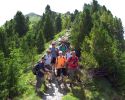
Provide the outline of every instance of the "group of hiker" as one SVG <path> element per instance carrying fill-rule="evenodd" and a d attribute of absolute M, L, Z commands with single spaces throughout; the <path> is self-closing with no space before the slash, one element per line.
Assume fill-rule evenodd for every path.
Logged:
<path fill-rule="evenodd" d="M 58 82 L 62 82 L 62 79 L 66 77 L 67 78 L 68 78 L 73 81 L 78 68 L 78 63 L 79 59 L 76 55 L 76 51 L 73 49 L 72 51 L 70 46 L 69 43 L 62 41 L 61 40 L 59 47 L 56 47 L 56 43 L 54 42 L 52 42 L 51 46 L 47 51 L 46 55 L 40 60 L 38 64 L 36 64 L 34 68 L 35 68 L 36 80 L 37 80 L 36 85 L 36 91 L 40 91 L 40 88 L 42 84 L 45 84 L 46 86 L 45 79 L 50 83 L 53 81 L 53 78 L 56 78 Z M 46 78 L 44 77 L 46 74 Z"/>

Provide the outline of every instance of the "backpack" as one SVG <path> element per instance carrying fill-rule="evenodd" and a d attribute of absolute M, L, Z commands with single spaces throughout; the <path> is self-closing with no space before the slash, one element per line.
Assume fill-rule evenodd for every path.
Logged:
<path fill-rule="evenodd" d="M 39 70 L 38 66 L 40 65 L 38 64 L 36 65 L 32 68 L 32 71 L 35 76 L 36 74 L 37 76 L 37 74 Z"/>

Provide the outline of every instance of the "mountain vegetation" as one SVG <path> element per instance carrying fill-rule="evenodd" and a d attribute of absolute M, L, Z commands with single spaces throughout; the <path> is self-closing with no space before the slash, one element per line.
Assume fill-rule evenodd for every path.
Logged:
<path fill-rule="evenodd" d="M 29 19 L 30 23 L 34 23 L 33 24 L 38 22 L 41 18 L 41 16 L 32 12 L 33 13 L 26 14 L 25 17 L 29 17 Z"/>
<path fill-rule="evenodd" d="M 113 97 L 117 99 L 119 99 L 110 90 L 110 94 L 112 93 L 112 96 L 107 94 L 105 95 L 103 91 L 108 85 L 106 84 L 104 85 L 101 83 L 100 87 L 97 88 L 97 84 L 100 84 L 99 82 L 106 80 L 111 86 L 110 88 L 114 89 L 118 94 L 122 95 L 125 93 L 124 89 L 125 85 L 124 86 L 125 80 L 124 82 L 125 70 L 125 61 L 124 57 L 125 51 L 124 37 L 123 35 L 124 33 L 122 24 L 121 19 L 118 18 L 113 16 L 111 12 L 104 6 L 99 5 L 97 1 L 93 0 L 94 1 L 90 4 L 84 4 L 84 6 L 83 11 L 78 13 L 75 18 L 74 22 L 72 24 L 72 30 L 71 35 L 72 45 L 76 48 L 81 50 L 81 64 L 83 67 L 82 69 L 87 71 L 91 76 L 93 81 L 89 81 L 89 80 L 91 78 L 85 78 L 85 74 L 87 73 L 83 73 L 83 79 L 85 82 L 85 84 L 89 84 L 87 83 L 89 82 L 94 85 L 89 86 L 93 89 L 93 91 L 89 89 L 87 89 L 92 95 L 92 97 L 88 97 L 88 100 L 91 98 L 95 100 L 104 98 L 104 100 L 114 100 Z M 99 94 L 93 94 L 93 92 L 97 92 Z M 101 91 L 103 93 L 100 95 Z M 92 88 L 92 87 L 96 87 L 96 88 Z"/>
<path fill-rule="evenodd" d="M 31 93 L 33 97 L 34 96 L 32 92 L 33 88 L 34 80 L 35 78 L 31 72 L 31 68 L 35 62 L 37 62 L 40 54 L 42 54 L 46 47 L 46 43 L 47 43 L 54 39 L 55 35 L 57 35 L 62 31 L 66 29 L 71 29 L 71 35 L 70 39 L 72 46 L 76 49 L 81 51 L 81 60 L 80 58 L 81 73 L 80 78 L 82 82 L 79 86 L 74 88 L 72 93 L 68 94 L 64 98 L 68 97 L 70 98 L 74 97 L 74 100 L 82 100 L 83 98 L 87 100 L 117 100 L 124 97 L 125 91 L 125 42 L 123 34 L 124 34 L 122 23 L 120 18 L 113 16 L 111 12 L 104 6 L 99 5 L 97 1 L 93 0 L 92 4 L 84 4 L 83 11 L 74 10 L 74 13 L 66 12 L 68 13 L 63 14 L 52 11 L 49 5 L 46 6 L 45 11 L 41 16 L 37 15 L 33 13 L 28 14 L 25 16 L 21 11 L 17 11 L 17 12 L 12 20 L 6 22 L 4 25 L 0 27 L 0 91 L 1 91 L 0 95 L 0 99 L 3 100 L 10 98 L 11 99 L 15 99 L 19 97 L 28 97 Z"/>

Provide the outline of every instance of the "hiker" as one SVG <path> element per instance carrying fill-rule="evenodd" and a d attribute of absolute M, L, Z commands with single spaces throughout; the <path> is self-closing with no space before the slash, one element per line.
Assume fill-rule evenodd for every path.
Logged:
<path fill-rule="evenodd" d="M 47 50 L 47 55 L 43 58 L 45 58 L 45 67 L 47 74 L 47 78 L 50 83 L 52 80 L 52 69 L 51 62 L 52 58 L 51 51 L 49 50 Z"/>
<path fill-rule="evenodd" d="M 57 79 L 59 83 L 62 79 L 61 80 L 61 75 L 66 76 L 67 75 L 65 66 L 66 62 L 66 59 L 64 55 L 63 57 L 62 51 L 59 51 L 59 55 L 56 59 L 56 64 L 55 65 L 57 72 Z"/>
<path fill-rule="evenodd" d="M 70 49 L 67 49 L 67 50 L 65 55 L 67 60 L 71 57 L 71 54 Z"/>
<path fill-rule="evenodd" d="M 67 63 L 68 69 L 68 73 L 70 80 L 71 78 L 71 83 L 75 81 L 77 77 L 78 65 L 78 57 L 76 55 L 75 51 L 72 51 L 72 56 L 68 59 Z"/>
<path fill-rule="evenodd" d="M 59 50 L 63 52 L 63 54 L 64 56 L 67 49 L 67 47 L 64 43 L 63 41 L 59 47 Z"/>
<path fill-rule="evenodd" d="M 55 42 L 52 42 L 52 48 L 50 48 L 51 53 L 52 57 L 51 62 L 52 66 L 52 70 L 54 73 L 55 75 L 55 68 L 56 58 L 58 55 L 58 50 L 55 46 Z"/>
<path fill-rule="evenodd" d="M 35 67 L 39 70 L 37 70 L 36 77 L 37 82 L 36 83 L 36 92 L 40 92 L 40 90 L 42 83 L 45 84 L 44 81 L 44 75 L 45 71 L 44 67 L 44 63 L 45 61 L 43 56 L 41 60 Z"/>

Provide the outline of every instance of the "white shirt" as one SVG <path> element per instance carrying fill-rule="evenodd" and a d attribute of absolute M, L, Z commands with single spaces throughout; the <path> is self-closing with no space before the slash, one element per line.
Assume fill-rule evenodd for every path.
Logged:
<path fill-rule="evenodd" d="M 67 52 L 66 55 L 66 59 L 69 59 L 71 57 L 71 53 L 69 52 Z"/>
<path fill-rule="evenodd" d="M 47 55 L 45 57 L 46 61 L 45 59 L 45 65 L 50 65 L 51 64 L 51 60 L 52 58 L 51 54 Z"/>

